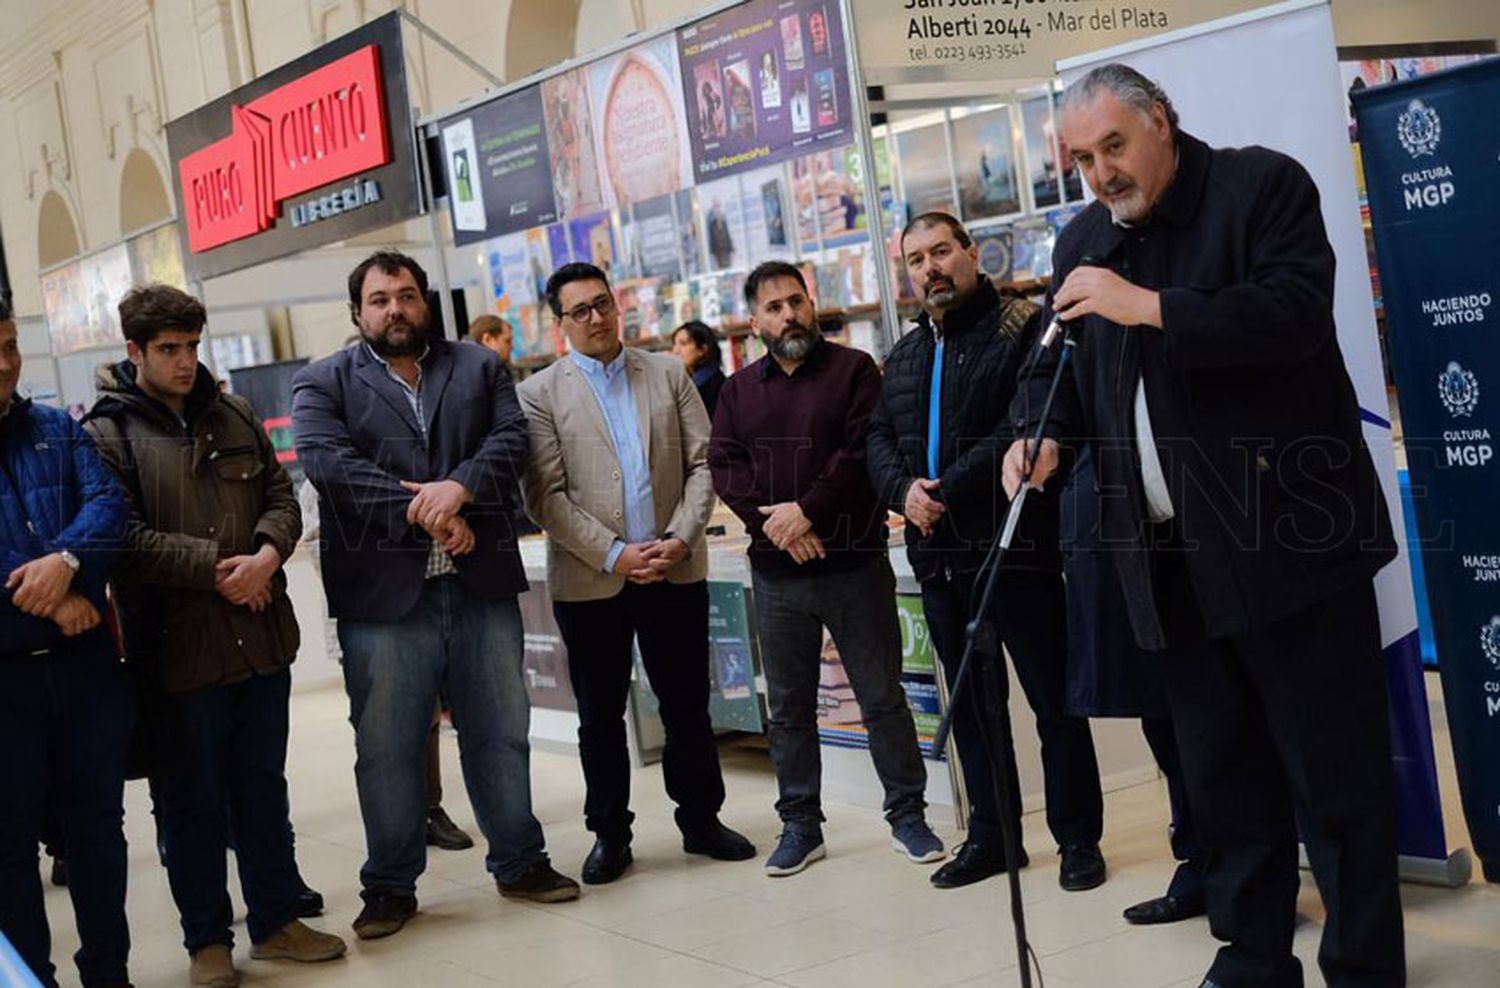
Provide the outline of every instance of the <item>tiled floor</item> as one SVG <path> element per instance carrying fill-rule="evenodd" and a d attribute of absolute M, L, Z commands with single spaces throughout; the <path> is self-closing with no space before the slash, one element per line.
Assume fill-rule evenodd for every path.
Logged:
<path fill-rule="evenodd" d="M 308 880 L 328 898 L 328 914 L 314 923 L 350 939 L 348 958 L 319 966 L 250 961 L 242 924 L 236 954 L 248 986 L 398 988 L 485 986 L 606 988 L 771 985 L 818 988 L 1019 984 L 1004 884 L 994 881 L 955 891 L 934 891 L 925 879 L 932 866 L 914 866 L 890 851 L 888 832 L 873 808 L 828 805 L 828 858 L 798 877 L 770 880 L 757 861 L 724 865 L 682 855 L 657 767 L 636 775 L 636 867 L 616 885 L 588 890 L 578 902 L 545 907 L 500 900 L 482 866 L 483 851 L 434 852 L 419 889 L 422 913 L 403 933 L 384 941 L 359 943 L 348 929 L 358 907 L 357 874 L 365 848 L 352 780 L 352 736 L 341 691 L 325 690 L 295 695 L 290 773 L 300 863 Z M 1034 864 L 1022 874 L 1030 937 L 1049 988 L 1195 988 L 1215 949 L 1204 920 L 1156 929 L 1131 929 L 1118 917 L 1123 906 L 1161 891 L 1172 867 L 1165 843 L 1163 788 L 1154 782 L 1109 795 L 1105 846 L 1112 877 L 1102 889 L 1080 895 L 1061 892 L 1041 814 L 1028 814 L 1024 829 Z M 1404 887 L 1411 985 L 1484 988 L 1500 985 L 1500 888 L 1474 884 L 1457 891 Z M 132 783 L 128 796 L 134 977 L 137 988 L 186 985 L 186 960 L 164 874 L 156 862 L 144 788 Z M 581 822 L 582 781 L 575 758 L 537 752 L 534 756 L 534 800 L 557 865 L 574 876 L 591 842 Z M 730 796 L 724 819 L 746 832 L 766 854 L 775 840 L 774 783 L 765 754 L 739 750 L 725 752 Z M 1322 910 L 1309 878 L 1304 877 L 1297 950 L 1308 970 L 1308 986 L 1323 986 L 1314 963 Z M 68 957 L 77 946 L 65 892 L 49 888 L 48 901 L 64 985 L 78 984 Z M 472 828 L 452 738 L 443 739 L 448 809 L 462 825 Z M 1442 773 L 1452 835 L 1456 797 L 1449 765 Z M 954 835 L 943 814 L 933 814 L 945 840 Z"/>

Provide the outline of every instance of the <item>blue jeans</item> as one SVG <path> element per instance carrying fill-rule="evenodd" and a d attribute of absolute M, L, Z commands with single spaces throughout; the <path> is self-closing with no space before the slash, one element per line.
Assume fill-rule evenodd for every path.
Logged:
<path fill-rule="evenodd" d="M 343 669 L 356 737 L 356 780 L 369 854 L 360 876 L 365 890 L 412 895 L 426 860 L 426 741 L 439 691 L 448 699 L 458 732 L 463 776 L 478 823 L 489 844 L 485 867 L 501 881 L 514 881 L 534 862 L 547 860 L 542 828 L 532 813 L 529 760 L 529 703 L 524 684 L 522 624 L 517 600 L 484 601 L 469 593 L 455 575 L 427 579 L 415 608 L 395 622 L 339 621 L 338 630 L 344 657 Z"/>
<path fill-rule="evenodd" d="M 236 860 L 247 911 L 247 929 L 252 942 L 261 943 L 297 917 L 297 899 L 302 887 L 295 862 L 287 812 L 288 800 L 285 767 L 289 722 L 290 670 L 256 676 L 238 683 L 171 695 L 167 702 L 167 736 L 172 742 L 156 779 L 169 882 L 180 915 L 186 949 L 191 953 L 211 944 L 232 945 L 232 909 L 227 887 L 227 835 L 231 824 L 236 837 Z"/>
<path fill-rule="evenodd" d="M 0 674 L 0 882 L 0 928 L 44 985 L 56 985 L 37 857 L 38 842 L 42 838 L 50 788 L 56 791 L 69 870 L 69 887 L 81 946 L 74 958 L 84 987 L 126 984 L 130 940 L 125 908 L 127 857 L 123 828 L 123 794 L 127 750 L 136 712 L 132 687 L 122 667 L 112 657 L 112 644 L 104 634 L 78 644 L 79 653 L 62 649 L 47 657 L 0 658 L 8 666 Z"/>

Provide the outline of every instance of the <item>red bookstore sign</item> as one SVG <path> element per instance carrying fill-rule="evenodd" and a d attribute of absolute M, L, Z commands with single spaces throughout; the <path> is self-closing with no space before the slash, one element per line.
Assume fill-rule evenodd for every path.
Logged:
<path fill-rule="evenodd" d="M 283 200 L 391 162 L 392 152 L 378 46 L 372 44 L 324 65 L 241 106 L 232 103 L 232 133 L 179 159 L 179 176 L 190 250 L 195 254 L 272 229 Z"/>

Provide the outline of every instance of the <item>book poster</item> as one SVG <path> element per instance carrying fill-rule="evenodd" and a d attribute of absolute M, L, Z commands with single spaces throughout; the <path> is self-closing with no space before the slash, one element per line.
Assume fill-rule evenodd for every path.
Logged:
<path fill-rule="evenodd" d="M 130 267 L 135 284 L 167 284 L 186 291 L 188 287 L 181 250 L 181 242 L 175 224 L 166 224 L 149 232 L 130 239 L 126 244 Z"/>
<path fill-rule="evenodd" d="M 667 195 L 634 204 L 622 214 L 621 230 L 626 257 L 625 274 L 630 277 L 655 278 L 670 281 L 680 280 L 684 273 L 678 229 L 674 213 L 674 196 Z"/>
<path fill-rule="evenodd" d="M 518 598 L 524 630 L 523 674 L 530 704 L 536 708 L 576 712 L 577 702 L 571 683 L 568 654 L 553 613 L 552 602 L 545 581 L 533 581 L 529 589 Z"/>
<path fill-rule="evenodd" d="M 575 262 L 593 263 L 609 274 L 616 270 L 616 252 L 610 212 L 601 212 L 553 224 L 547 228 L 548 242 L 553 269 Z"/>
<path fill-rule="evenodd" d="M 1036 208 L 1042 209 L 1057 205 L 1061 200 L 1061 180 L 1054 122 L 1051 112 L 1049 97 L 1043 96 L 1024 101 L 1021 106 L 1023 131 L 1026 150 L 1026 174 L 1031 186 Z"/>
<path fill-rule="evenodd" d="M 851 110 L 844 30 L 837 4 L 829 0 L 755 0 L 684 27 L 678 34 L 685 97 L 689 111 L 693 169 L 699 182 L 763 167 L 819 148 L 846 144 L 851 136 Z"/>
<path fill-rule="evenodd" d="M 867 227 L 864 205 L 864 179 L 858 149 L 850 145 L 839 149 L 819 152 L 797 159 L 793 164 L 793 186 L 798 234 L 805 250 L 848 243 L 860 238 Z"/>
<path fill-rule="evenodd" d="M 504 236 L 491 241 L 486 252 L 491 293 L 491 311 L 510 321 L 515 328 L 514 358 L 556 354 L 560 352 L 551 314 L 545 310 L 544 296 L 546 280 L 552 270 L 545 229 L 539 228 Z"/>
<path fill-rule="evenodd" d="M 952 141 L 954 165 L 962 208 L 962 218 L 966 223 L 1020 212 L 1021 206 L 1014 159 L 1013 128 L 1008 108 L 1002 107 L 967 115 L 952 121 Z"/>
<path fill-rule="evenodd" d="M 954 199 L 951 173 L 943 124 L 939 123 L 900 132 L 895 137 L 903 195 L 910 217 L 931 211 L 942 211 L 957 215 L 957 205 Z"/>
<path fill-rule="evenodd" d="M 455 244 L 459 246 L 553 222 L 558 214 L 544 121 L 540 86 L 532 86 L 481 105 L 467 116 L 443 128 L 444 158 L 453 217 Z"/>
<path fill-rule="evenodd" d="M 920 597 L 898 595 L 895 600 L 901 625 L 903 658 L 901 684 L 914 718 L 919 745 L 925 758 L 942 760 L 943 754 L 933 749 L 933 740 L 942 713 L 935 679 L 936 668 Z M 863 722 L 863 714 L 832 636 L 825 629 L 821 657 L 818 696 L 818 726 L 821 742 L 830 746 L 868 748 L 868 734 Z"/>
<path fill-rule="evenodd" d="M 129 253 L 124 243 L 43 274 L 41 281 L 44 311 L 53 354 L 60 356 L 86 349 L 121 345 L 122 339 L 117 303 L 134 284 Z"/>
<path fill-rule="evenodd" d="M 559 215 L 570 218 L 600 211 L 606 207 L 586 77 L 583 69 L 575 69 L 542 81 L 541 88 L 554 191 Z"/>
<path fill-rule="evenodd" d="M 682 82 L 675 37 L 668 35 L 588 66 L 596 154 L 601 162 L 606 205 L 614 209 L 671 194 L 692 184 L 692 166 Z"/>
<path fill-rule="evenodd" d="M 753 653 L 744 585 L 733 581 L 709 581 L 710 688 L 709 713 L 714 729 L 757 733 L 763 730 L 759 699 L 755 694 Z M 642 711 L 652 716 L 659 716 L 659 704 L 651 688 L 645 668 L 637 652 L 637 697 Z"/>

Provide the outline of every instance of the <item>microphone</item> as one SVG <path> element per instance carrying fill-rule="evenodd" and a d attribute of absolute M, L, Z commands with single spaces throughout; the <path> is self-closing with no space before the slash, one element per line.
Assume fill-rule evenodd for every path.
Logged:
<path fill-rule="evenodd" d="M 1040 349 L 1050 349 L 1059 336 L 1080 324 L 1082 318 L 1065 320 L 1055 316 L 1044 332 L 1039 342 Z M 1092 254 L 1086 254 L 1075 267 L 1108 267 L 1107 263 Z"/>

